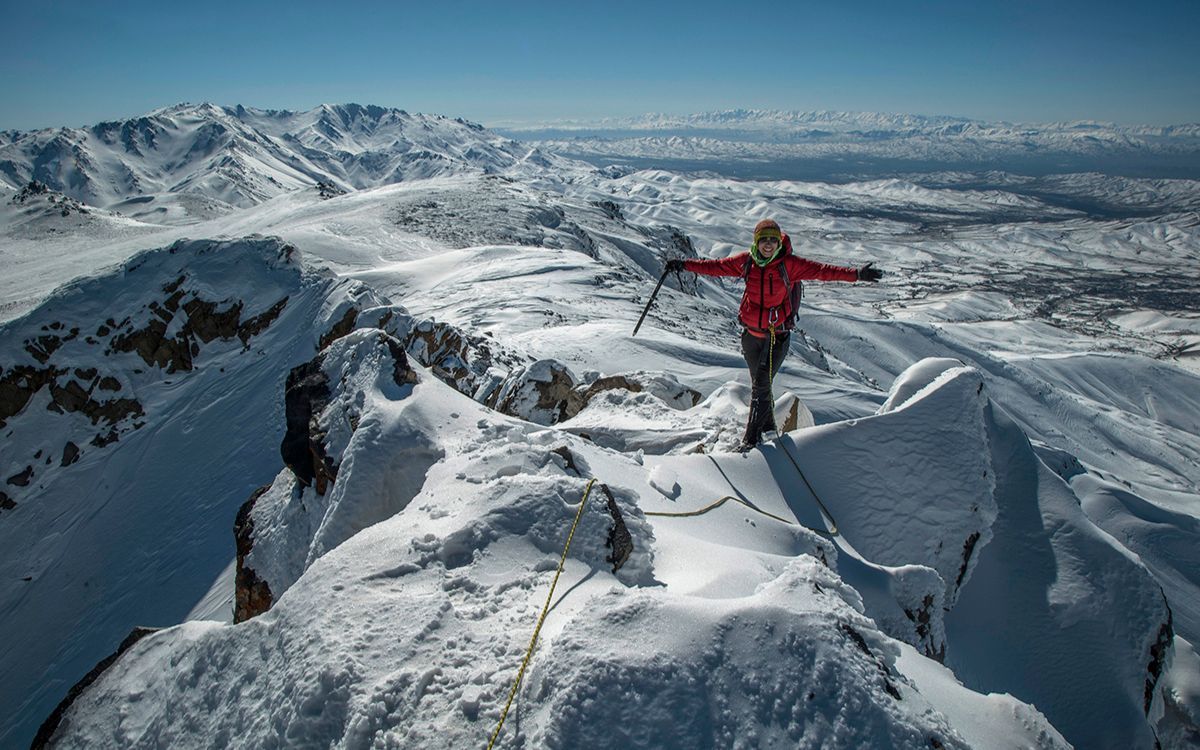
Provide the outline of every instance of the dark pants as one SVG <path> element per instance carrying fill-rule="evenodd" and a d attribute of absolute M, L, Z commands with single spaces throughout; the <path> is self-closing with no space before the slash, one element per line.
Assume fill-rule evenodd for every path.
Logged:
<path fill-rule="evenodd" d="M 743 329 L 741 340 L 742 351 L 750 372 L 751 382 L 751 406 L 744 441 L 752 445 L 758 443 L 764 431 L 777 429 L 774 418 L 771 383 L 781 366 L 788 349 L 790 334 L 786 332 L 776 332 L 772 348 L 770 336 L 760 338 Z"/>

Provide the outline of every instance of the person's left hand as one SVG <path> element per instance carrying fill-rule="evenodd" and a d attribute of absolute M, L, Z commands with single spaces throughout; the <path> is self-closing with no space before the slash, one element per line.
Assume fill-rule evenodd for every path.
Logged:
<path fill-rule="evenodd" d="M 883 275 L 882 271 L 872 267 L 873 263 L 869 262 L 857 271 L 859 281 L 878 282 Z"/>
<path fill-rule="evenodd" d="M 665 271 L 678 273 L 685 270 L 684 260 L 680 259 L 669 259 L 665 265 Z"/>

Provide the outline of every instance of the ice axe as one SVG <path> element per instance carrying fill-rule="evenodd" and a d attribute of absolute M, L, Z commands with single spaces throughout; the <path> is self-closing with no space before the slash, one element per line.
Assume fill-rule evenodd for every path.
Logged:
<path fill-rule="evenodd" d="M 668 275 L 669 271 L 665 269 L 653 291 L 631 335 L 635 336 L 640 328 L 660 289 Z"/>

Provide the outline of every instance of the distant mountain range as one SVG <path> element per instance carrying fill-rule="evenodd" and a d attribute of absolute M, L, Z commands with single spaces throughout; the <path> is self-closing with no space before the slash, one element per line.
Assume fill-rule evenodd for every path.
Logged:
<path fill-rule="evenodd" d="M 1160 126 L 1145 125 L 1123 126 L 1112 123 L 1089 120 L 1036 123 L 991 122 L 955 116 L 931 116 L 916 114 L 823 111 L 793 111 L 746 109 L 732 109 L 682 115 L 655 113 L 623 118 L 600 118 L 592 120 L 566 120 L 507 125 L 497 128 L 508 131 L 581 130 L 692 130 L 714 129 L 729 131 L 745 130 L 783 135 L 798 132 L 818 137 L 824 134 L 871 135 L 910 135 L 1017 134 L 1028 136 L 1054 133 L 1084 135 L 1108 139 L 1114 136 L 1131 137 L 1169 137 L 1200 138 L 1200 123 Z"/>
<path fill-rule="evenodd" d="M 960 117 L 870 113 L 773 111 L 740 109 L 688 115 L 650 114 L 629 118 L 514 125 L 497 131 L 531 142 L 541 149 L 603 165 L 659 166 L 676 170 L 709 170 L 736 177 L 840 180 L 914 172 L 999 170 L 1034 175 L 1093 171 L 1137 177 L 1200 178 L 1200 123 L 1167 126 L 1125 126 L 1093 121 L 1023 124 L 979 121 Z"/>
<path fill-rule="evenodd" d="M 411 114 L 399 109 L 354 105 L 325 105 L 303 112 L 217 106 L 210 104 L 180 104 L 127 120 L 100 123 L 89 127 L 0 132 L 0 180 L 17 189 L 35 180 L 92 206 L 113 207 L 128 199 L 159 194 L 194 195 L 237 207 L 254 205 L 282 193 L 324 182 L 343 191 L 466 171 L 501 173 L 526 165 L 537 167 L 550 163 L 539 152 L 466 121 L 434 115 Z"/>

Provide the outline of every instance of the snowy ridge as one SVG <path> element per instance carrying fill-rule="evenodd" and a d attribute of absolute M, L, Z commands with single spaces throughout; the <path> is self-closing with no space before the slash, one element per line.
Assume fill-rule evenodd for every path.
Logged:
<path fill-rule="evenodd" d="M 355 487 L 355 472 L 403 474 L 431 439 L 446 453 L 430 467 L 424 487 L 401 511 L 318 557 L 267 613 L 238 626 L 184 625 L 141 639 L 72 706 L 60 725 L 54 742 L 122 746 L 146 741 L 189 744 L 191 737 L 217 737 L 235 745 L 300 741 L 353 747 L 387 743 L 453 746 L 478 742 L 490 729 L 522 651 L 534 593 L 552 568 L 564 527 L 589 475 L 622 477 L 612 484 L 639 552 L 615 578 L 606 572 L 604 539 L 608 516 L 596 502 L 586 512 L 566 571 L 577 583 L 560 603 L 532 666 L 515 735 L 501 745 L 571 746 L 619 736 L 636 747 L 749 741 L 789 747 L 872 744 L 969 746 L 953 722 L 899 667 L 902 648 L 863 616 L 863 599 L 836 576 L 843 559 L 829 542 L 801 528 L 762 537 L 753 513 L 736 510 L 722 525 L 743 517 L 748 524 L 718 545 L 707 539 L 718 519 L 649 521 L 638 508 L 671 506 L 648 484 L 647 469 L 633 459 L 558 433 L 498 417 L 419 371 L 415 388 L 392 385 L 395 363 L 381 334 L 363 330 L 334 345 L 326 354 L 326 368 L 347 374 L 331 400 L 335 410 L 373 401 L 400 418 L 381 434 L 366 426 L 372 407 L 363 412 L 362 462 L 343 461 L 336 481 Z M 1024 707 L 1005 732 L 1038 747 L 1066 747 L 1043 718 Z M 686 566 L 702 548 L 726 561 L 711 570 L 746 571 L 717 585 Z M 690 484 L 676 502 L 690 504 L 714 487 Z M 180 681 L 151 664 L 169 662 L 195 678 Z M 368 456 L 406 434 L 388 453 L 387 468 Z M 340 502 L 375 503 L 374 494 L 342 495 Z M 964 692 L 943 679 L 933 681 L 945 695 Z M 207 707 L 192 695 L 226 695 Z M 120 708 L 134 695 L 142 696 L 134 712 Z M 788 493 L 781 508 L 808 501 Z M 571 462 L 548 449 L 564 446 Z"/>
<path fill-rule="evenodd" d="M 153 221 L 167 219 L 179 209 L 193 220 L 257 204 L 283 193 L 323 183 L 344 191 L 461 172 L 537 172 L 561 162 L 464 121 L 371 106 L 325 105 L 303 113 L 201 104 L 168 107 L 138 118 L 102 123 L 90 127 L 5 133 L 0 143 L 0 180 L 17 189 L 34 179 L 89 205 L 109 208 Z"/>

